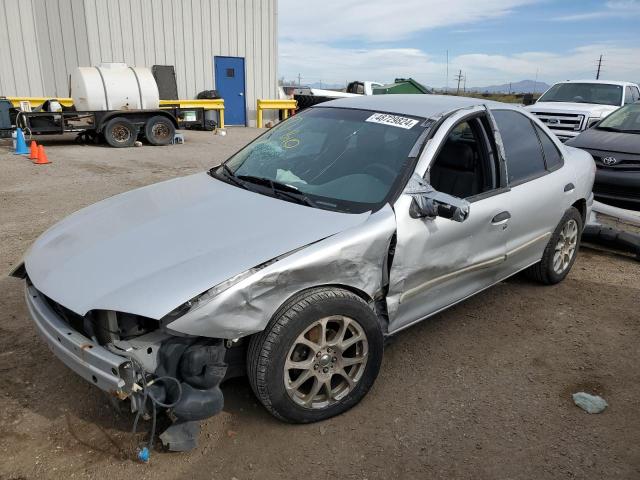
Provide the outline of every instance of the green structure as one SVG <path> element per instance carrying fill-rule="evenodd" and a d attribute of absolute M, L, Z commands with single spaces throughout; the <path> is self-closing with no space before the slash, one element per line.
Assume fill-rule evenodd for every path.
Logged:
<path fill-rule="evenodd" d="M 406 79 L 398 78 L 391 84 L 373 88 L 373 95 L 388 94 L 424 94 L 433 93 L 428 88 L 411 78 Z"/>

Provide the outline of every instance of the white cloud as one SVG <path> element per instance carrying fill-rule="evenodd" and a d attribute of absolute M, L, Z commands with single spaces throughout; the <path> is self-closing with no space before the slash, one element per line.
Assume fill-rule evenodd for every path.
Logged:
<path fill-rule="evenodd" d="M 344 83 L 355 79 L 364 80 L 391 81 L 397 77 L 412 77 L 429 86 L 442 87 L 447 82 L 445 53 L 442 51 L 435 55 L 420 48 L 396 48 L 397 43 L 388 43 L 409 38 L 417 33 L 443 27 L 451 27 L 445 31 L 451 34 L 471 34 L 474 30 L 485 27 L 483 22 L 504 16 L 523 5 L 543 1 L 538 0 L 382 0 L 279 0 L 279 55 L 280 75 L 291 80 L 302 74 L 304 82 Z M 544 52 L 527 52 L 503 55 L 470 52 L 450 59 L 448 86 L 454 85 L 454 75 L 461 69 L 467 77 L 467 86 L 483 86 L 535 78 L 537 71 L 539 80 L 549 82 L 571 78 L 592 78 L 595 74 L 595 64 L 599 54 L 604 54 L 604 77 L 617 79 L 640 80 L 640 65 L 635 61 L 640 53 L 640 47 L 630 44 L 624 47 L 609 45 L 587 45 L 577 49 L 558 53 Z M 599 10 L 581 13 L 572 17 L 581 17 L 640 13 L 640 0 L 608 0 Z M 508 42 L 509 38 L 498 38 L 493 42 Z M 342 45 L 365 45 L 362 49 Z M 413 47 L 416 41 L 406 41 Z"/>
<path fill-rule="evenodd" d="M 608 18 L 626 18 L 640 15 L 640 0 L 611 0 L 606 2 L 603 9 L 552 18 L 553 21 L 581 21 Z"/>
<path fill-rule="evenodd" d="M 372 42 L 388 41 L 404 39 L 417 32 L 447 26 L 470 24 L 505 15 L 517 7 L 538 0 L 434 0 L 314 0 L 310 1 L 290 0 L 279 0 L 279 26 L 281 38 L 298 41 L 309 41 L 330 43 L 342 39 L 360 39 Z"/>
<path fill-rule="evenodd" d="M 280 68 L 280 73 L 289 79 L 296 77 L 298 73 L 302 73 L 304 82 L 310 83 L 321 80 L 327 83 L 343 83 L 354 79 L 369 80 L 381 79 L 380 81 L 392 80 L 399 76 L 411 76 L 416 77 L 435 76 L 439 67 L 428 55 L 418 49 L 410 48 L 364 49 L 335 48 L 319 43 L 289 42 L 284 41 L 279 44 Z"/>
<path fill-rule="evenodd" d="M 397 77 L 412 77 L 426 85 L 438 87 L 444 86 L 446 81 L 446 64 L 444 56 L 434 57 L 416 48 L 374 48 L 360 49 L 338 48 L 315 42 L 297 42 L 281 41 L 280 46 L 280 74 L 288 79 L 294 79 L 299 72 L 303 74 L 303 84 L 319 81 L 343 84 L 349 80 L 362 80 L 391 81 Z M 595 62 L 600 54 L 604 54 L 604 69 L 603 78 L 623 80 L 640 81 L 640 65 L 634 60 L 640 56 L 640 47 L 618 47 L 610 45 L 588 45 L 570 51 L 558 53 L 544 52 L 527 52 L 510 55 L 468 54 L 451 57 L 449 67 L 449 87 L 454 85 L 454 75 L 461 69 L 467 77 L 467 86 L 484 86 L 534 78 L 538 72 L 538 79 L 549 83 L 563 79 L 593 78 L 595 74 Z"/>

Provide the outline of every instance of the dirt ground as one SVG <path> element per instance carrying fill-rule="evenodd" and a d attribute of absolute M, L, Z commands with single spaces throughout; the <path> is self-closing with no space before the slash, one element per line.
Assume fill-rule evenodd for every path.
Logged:
<path fill-rule="evenodd" d="M 154 451 L 148 466 L 123 457 L 123 451 L 130 443 L 131 414 L 114 412 L 106 397 L 55 359 L 37 335 L 24 307 L 22 282 L 2 275 L 0 286 L 0 479 L 81 478 L 243 479 L 326 478 L 363 479 L 415 478 L 472 479 L 640 479 L 640 263 L 630 259 L 583 248 L 569 277 L 559 286 L 543 287 L 515 277 L 399 335 L 387 346 L 380 376 L 368 396 L 349 413 L 318 424 L 295 426 L 276 421 L 257 403 L 245 378 L 225 383 L 226 410 L 203 425 L 200 448 L 186 455 Z M 0 146 L 0 271 L 9 272 L 35 238 L 49 226 L 75 210 L 109 196 L 161 180 L 200 171 L 219 162 L 256 135 L 256 129 L 229 129 L 226 138 L 203 132 L 187 132 L 184 146 L 120 149 L 76 145 L 69 139 L 45 139 L 52 165 L 34 166 L 25 158 L 12 155 L 8 146 Z M 572 404 L 571 393 L 582 390 L 602 394 L 611 406 L 601 415 L 588 415 Z"/>

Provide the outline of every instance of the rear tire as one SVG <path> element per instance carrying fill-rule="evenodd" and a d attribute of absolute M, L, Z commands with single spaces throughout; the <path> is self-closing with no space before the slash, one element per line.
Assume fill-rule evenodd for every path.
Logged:
<path fill-rule="evenodd" d="M 103 131 L 104 138 L 109 145 L 116 148 L 132 147 L 137 137 L 137 130 L 130 121 L 123 117 L 115 117 L 108 121 Z"/>
<path fill-rule="evenodd" d="M 169 145 L 172 141 L 175 135 L 175 126 L 169 119 L 163 116 L 154 116 L 147 121 L 145 125 L 145 137 L 150 144 L 156 146 L 162 146 Z"/>
<path fill-rule="evenodd" d="M 576 208 L 570 207 L 566 212 L 550 239 L 544 251 L 541 261 L 530 267 L 524 271 L 525 275 L 529 278 L 546 285 L 550 285 L 558 283 L 566 277 L 571 269 L 576 258 L 580 244 L 580 239 L 583 228 L 582 216 Z"/>
<path fill-rule="evenodd" d="M 247 368 L 249 380 L 255 395 L 271 414 L 282 420 L 295 423 L 307 423 L 323 420 L 344 412 L 358 403 L 366 394 L 375 380 L 379 371 L 383 353 L 383 336 L 376 315 L 363 299 L 351 292 L 337 288 L 324 287 L 308 290 L 295 296 L 280 308 L 263 332 L 254 336 L 251 340 L 247 355 Z"/>

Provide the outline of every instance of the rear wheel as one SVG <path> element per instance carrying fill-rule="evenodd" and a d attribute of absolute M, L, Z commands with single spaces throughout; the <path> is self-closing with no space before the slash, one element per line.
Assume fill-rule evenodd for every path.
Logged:
<path fill-rule="evenodd" d="M 118 148 L 129 147 L 133 146 L 137 136 L 137 130 L 130 121 L 123 117 L 117 117 L 108 121 L 103 131 L 103 134 L 106 141 L 110 146 Z"/>
<path fill-rule="evenodd" d="M 571 207 L 565 214 L 553 234 L 547 246 L 544 251 L 541 261 L 525 270 L 525 274 L 530 278 L 547 285 L 555 284 L 563 280 L 568 274 L 576 258 L 579 247 L 583 226 L 582 221 L 582 217 L 576 208 Z"/>
<path fill-rule="evenodd" d="M 170 144 L 175 135 L 175 128 L 172 122 L 167 118 L 163 116 L 154 116 L 145 123 L 145 137 L 150 144 L 156 146 L 162 146 Z"/>
<path fill-rule="evenodd" d="M 273 415 L 283 420 L 298 423 L 306 423 L 322 420 L 344 412 L 359 402 L 367 393 L 378 374 L 383 352 L 383 336 L 376 316 L 364 300 L 351 292 L 336 288 L 318 288 L 301 293 L 282 307 L 262 333 L 252 337 L 247 358 L 249 379 L 256 396 Z"/>

